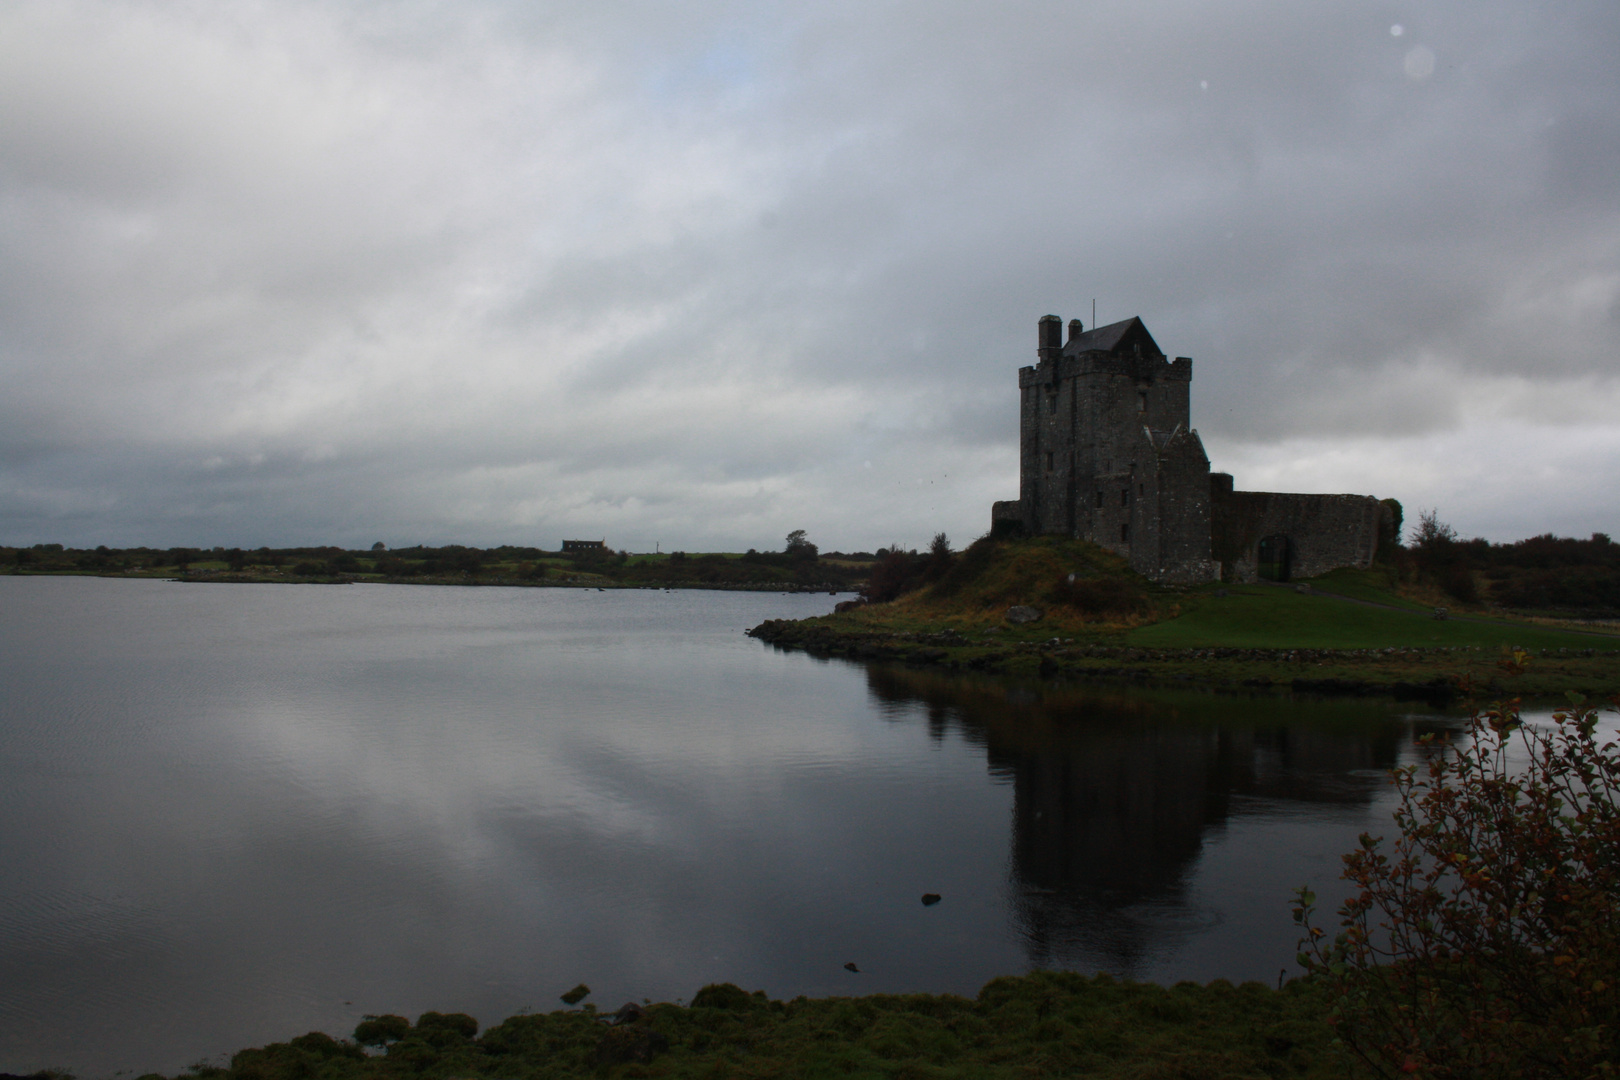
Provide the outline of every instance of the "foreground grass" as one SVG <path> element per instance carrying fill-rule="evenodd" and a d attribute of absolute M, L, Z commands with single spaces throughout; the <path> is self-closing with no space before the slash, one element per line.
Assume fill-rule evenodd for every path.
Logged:
<path fill-rule="evenodd" d="M 317 1033 L 236 1054 L 227 1068 L 200 1068 L 192 1074 L 228 1080 L 365 1080 L 398 1077 L 499 1077 L 517 1080 L 576 1077 L 764 1078 L 768 1077 L 977 1078 L 1095 1077 L 1140 1080 L 1177 1077 L 1342 1077 L 1348 1073 L 1333 1051 L 1325 1004 L 1310 984 L 1295 982 L 1279 992 L 1257 983 L 1160 986 L 1048 972 L 993 980 L 973 1000 L 949 995 L 901 995 L 773 1001 L 726 984 L 703 988 L 689 1006 L 650 1004 L 632 1022 L 613 1024 L 590 1008 L 513 1017 L 473 1038 L 471 1018 L 428 1014 L 382 1055 L 369 1056 L 355 1044 Z"/>

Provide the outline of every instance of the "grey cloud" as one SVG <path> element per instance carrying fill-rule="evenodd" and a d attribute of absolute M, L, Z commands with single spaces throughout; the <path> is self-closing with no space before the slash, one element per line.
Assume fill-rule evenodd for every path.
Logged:
<path fill-rule="evenodd" d="M 1240 459 L 1301 438 L 1426 440 L 1495 415 L 1533 447 L 1564 387 L 1612 393 L 1620 300 L 1620 215 L 1604 184 L 1615 163 L 1620 16 L 1597 2 L 1548 13 L 1524 3 L 1337 5 L 741 5 L 301 4 L 197 8 L 86 2 L 8 9 L 0 111 L 0 542 L 368 542 L 379 528 L 468 543 L 543 540 L 574 524 L 685 546 L 760 546 L 801 525 L 844 548 L 983 531 L 987 499 L 1015 493 L 1015 368 L 1031 361 L 1035 318 L 1143 315 L 1166 350 L 1196 358 L 1195 419 L 1210 446 Z M 1385 461 L 1352 489 L 1457 502 L 1508 535 L 1544 527 L 1507 490 L 1450 492 Z M 1436 57 L 1433 73 L 1414 79 L 1404 61 L 1420 45 Z M 1620 506 L 1603 502 L 1582 512 L 1604 529 Z"/>

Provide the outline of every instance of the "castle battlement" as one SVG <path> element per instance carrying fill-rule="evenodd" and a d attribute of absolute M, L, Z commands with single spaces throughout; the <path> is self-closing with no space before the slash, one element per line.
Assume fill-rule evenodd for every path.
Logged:
<path fill-rule="evenodd" d="M 1076 356 L 1062 356 L 1019 369 L 1019 386 L 1024 386 L 1087 375 L 1115 375 L 1143 382 L 1164 380 L 1190 383 L 1192 376 L 1192 360 L 1181 356 L 1170 362 L 1163 357 L 1117 356 L 1099 352 L 1089 352 Z"/>

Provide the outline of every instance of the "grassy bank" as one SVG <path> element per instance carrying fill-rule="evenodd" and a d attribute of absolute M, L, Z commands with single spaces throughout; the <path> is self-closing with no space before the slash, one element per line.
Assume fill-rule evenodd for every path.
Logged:
<path fill-rule="evenodd" d="M 427 1014 L 412 1025 L 393 1017 L 356 1030 L 362 1038 L 397 1035 L 381 1053 L 319 1033 L 235 1054 L 227 1068 L 201 1068 L 188 1075 L 229 1080 L 366 1080 L 396 1077 L 498 1077 L 520 1080 L 581 1077 L 762 1078 L 772 1077 L 975 1078 L 1097 1077 L 1142 1080 L 1161 1077 L 1343 1077 L 1347 1071 L 1332 1049 L 1325 1004 L 1306 982 L 1275 990 L 1256 983 L 1159 986 L 1059 972 L 995 979 L 973 999 L 947 995 L 898 995 L 773 1001 L 726 984 L 703 988 L 689 1005 L 627 1006 L 617 1018 L 586 1008 L 512 1017 L 480 1033 L 470 1016 Z"/>
<path fill-rule="evenodd" d="M 1552 625 L 1475 608 L 1454 608 L 1438 619 L 1434 608 L 1400 594 L 1382 571 L 1340 570 L 1311 581 L 1237 586 L 1160 587 L 1130 572 L 1121 559 L 1084 542 L 1045 538 L 973 546 L 937 582 L 895 601 L 816 619 L 768 622 L 750 632 L 766 641 L 831 656 L 887 660 L 1034 677 L 1099 678 L 1246 688 L 1282 687 L 1301 691 L 1446 697 L 1466 682 L 1482 692 L 1620 694 L 1620 634 L 1611 629 Z M 1497 666 L 1504 650 L 1523 650 L 1533 658 L 1529 673 L 1505 683 Z M 1040 617 L 1023 624 L 1008 618 L 1015 605 L 1033 608 Z"/>

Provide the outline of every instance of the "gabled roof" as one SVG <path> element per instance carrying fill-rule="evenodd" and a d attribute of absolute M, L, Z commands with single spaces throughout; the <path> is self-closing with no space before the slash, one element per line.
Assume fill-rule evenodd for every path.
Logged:
<path fill-rule="evenodd" d="M 1132 318 L 1086 331 L 1063 346 L 1062 352 L 1067 355 L 1076 355 L 1083 352 L 1096 351 L 1118 354 L 1131 354 L 1136 352 L 1139 345 L 1142 355 L 1163 357 L 1164 355 L 1139 317 Z"/>

